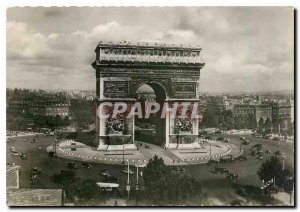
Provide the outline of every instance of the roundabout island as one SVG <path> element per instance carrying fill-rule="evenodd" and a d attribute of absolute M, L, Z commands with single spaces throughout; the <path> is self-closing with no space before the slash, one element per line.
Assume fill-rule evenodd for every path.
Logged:
<path fill-rule="evenodd" d="M 232 159 L 243 154 L 243 150 L 237 145 L 214 140 L 204 139 L 201 142 L 201 148 L 183 148 L 165 149 L 159 146 L 152 144 L 141 142 L 136 142 L 138 149 L 130 149 L 130 146 L 124 145 L 124 150 L 118 150 L 100 151 L 93 148 L 82 143 L 71 140 L 63 140 L 57 144 L 56 149 L 53 145 L 47 146 L 47 151 L 50 152 L 56 151 L 56 155 L 59 157 L 64 158 L 81 161 L 85 161 L 93 163 L 114 164 L 118 165 L 130 163 L 131 164 L 137 164 L 140 166 L 145 166 L 151 158 L 155 155 L 163 159 L 166 165 L 181 165 L 204 164 L 210 161 L 217 161 L 223 158 L 227 158 Z"/>

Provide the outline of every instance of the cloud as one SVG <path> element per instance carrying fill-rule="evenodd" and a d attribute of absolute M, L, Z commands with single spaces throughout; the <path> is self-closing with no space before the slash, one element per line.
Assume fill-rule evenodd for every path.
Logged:
<path fill-rule="evenodd" d="M 14 20 L 20 13 L 15 12 L 8 18 L 7 27 L 7 86 L 16 87 L 22 83 L 25 87 L 40 86 L 44 88 L 63 88 L 74 89 L 80 87 L 94 90 L 95 82 L 93 69 L 90 65 L 95 57 L 94 49 L 100 40 L 107 41 L 156 41 L 199 44 L 203 49 L 202 54 L 203 60 L 206 64 L 201 73 L 200 85 L 201 89 L 206 91 L 267 90 L 273 89 L 274 84 L 283 89 L 292 89 L 294 77 L 293 54 L 293 21 L 292 10 L 273 8 L 198 8 L 159 8 L 140 9 L 136 8 L 112 10 L 108 9 L 112 14 L 98 12 L 99 10 L 83 8 L 72 13 L 72 9 L 61 9 L 42 10 L 41 20 L 32 18 L 32 12 L 23 14 L 22 19 L 29 22 L 22 22 Z M 99 23 L 91 26 L 90 22 L 95 22 L 99 17 Z M 56 27 L 53 22 L 54 17 L 58 22 Z M 103 18 L 107 21 L 100 22 Z"/>

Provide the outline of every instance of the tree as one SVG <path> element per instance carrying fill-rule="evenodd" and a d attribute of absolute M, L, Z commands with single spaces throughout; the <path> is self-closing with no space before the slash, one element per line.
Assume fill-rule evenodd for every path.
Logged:
<path fill-rule="evenodd" d="M 283 163 L 281 159 L 280 158 L 275 156 L 271 156 L 271 158 L 267 160 L 263 163 L 262 164 L 258 170 L 257 173 L 261 180 L 268 181 L 274 178 L 275 176 L 275 182 L 276 186 L 281 187 L 279 188 L 284 188 L 287 183 L 288 179 L 293 176 L 293 170 L 288 166 L 283 167 Z"/>
<path fill-rule="evenodd" d="M 270 119 L 268 118 L 267 118 L 264 124 L 264 133 L 266 134 L 270 134 L 271 132 L 272 124 Z"/>
<path fill-rule="evenodd" d="M 75 182 L 79 179 L 76 178 L 76 174 L 72 171 L 70 171 L 60 170 L 62 171 L 58 174 L 54 174 L 52 177 L 52 181 L 55 183 L 60 185 L 66 192 L 66 197 L 71 200 L 75 199 L 74 198 L 74 195 L 76 188 Z"/>
<path fill-rule="evenodd" d="M 98 191 L 98 188 L 95 181 L 91 179 L 87 179 L 87 180 L 82 181 L 76 191 L 76 193 L 80 198 L 85 200 L 90 199 L 95 197 Z"/>
<path fill-rule="evenodd" d="M 144 176 L 145 186 L 147 194 L 147 199 L 151 198 L 150 201 L 157 203 L 166 203 L 174 201 L 177 203 L 180 201 L 191 200 L 200 200 L 203 196 L 202 187 L 199 181 L 193 177 L 180 173 L 173 171 L 171 167 L 165 165 L 163 159 L 159 158 L 155 155 L 154 158 L 150 159 L 147 165 L 144 170 Z"/>

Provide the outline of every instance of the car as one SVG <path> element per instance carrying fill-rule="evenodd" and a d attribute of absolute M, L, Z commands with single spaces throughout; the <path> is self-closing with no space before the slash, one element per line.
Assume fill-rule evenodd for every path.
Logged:
<path fill-rule="evenodd" d="M 38 149 L 41 150 L 43 148 L 40 146 L 38 146 Z"/>
<path fill-rule="evenodd" d="M 182 173 L 186 170 L 182 167 L 173 167 L 172 170 L 173 172 Z"/>
<path fill-rule="evenodd" d="M 146 150 L 147 149 L 151 149 L 151 147 L 147 145 L 145 145 Z"/>
<path fill-rule="evenodd" d="M 83 168 L 89 168 L 87 169 L 92 168 L 92 164 L 88 162 L 83 162 L 82 165 Z"/>
<path fill-rule="evenodd" d="M 254 132 L 253 137 L 258 138 L 262 138 L 264 136 L 261 134 L 255 133 Z"/>
<path fill-rule="evenodd" d="M 216 175 L 217 174 L 221 174 L 225 173 L 226 169 L 225 167 L 217 167 L 216 165 L 215 170 Z"/>
<path fill-rule="evenodd" d="M 252 147 L 255 149 L 261 149 L 262 148 L 262 144 L 256 144 Z"/>
<path fill-rule="evenodd" d="M 229 143 L 230 141 L 230 139 L 226 139 L 225 138 L 224 143 Z"/>
<path fill-rule="evenodd" d="M 227 175 L 226 178 L 232 180 L 232 181 L 236 181 L 239 180 L 240 176 L 239 178 L 239 175 L 231 173 Z"/>
<path fill-rule="evenodd" d="M 27 158 L 27 154 L 24 153 L 20 153 L 20 157 L 22 160 L 26 160 Z"/>
<path fill-rule="evenodd" d="M 204 139 L 212 140 L 211 139 L 213 138 L 210 136 L 205 136 Z"/>
<path fill-rule="evenodd" d="M 11 155 L 18 156 L 19 156 L 21 155 L 17 152 L 15 151 L 13 152 L 12 150 Z"/>
<path fill-rule="evenodd" d="M 57 154 L 54 152 L 52 151 L 48 153 L 48 156 L 51 157 L 57 157 Z"/>
<path fill-rule="evenodd" d="M 240 156 L 238 159 L 241 161 L 249 159 L 245 156 Z"/>
<path fill-rule="evenodd" d="M 109 171 L 107 170 L 101 170 L 99 173 L 100 175 L 105 176 L 111 176 Z"/>
<path fill-rule="evenodd" d="M 220 158 L 219 162 L 221 163 L 232 162 L 234 160 L 232 155 L 227 155 L 229 156 L 224 156 Z"/>
<path fill-rule="evenodd" d="M 272 151 L 270 150 L 266 150 L 265 153 L 270 154 L 272 154 Z"/>
<path fill-rule="evenodd" d="M 247 139 L 244 137 L 240 137 L 240 141 L 241 140 L 243 141 Z"/>
<path fill-rule="evenodd" d="M 242 144 L 245 145 L 249 145 L 250 144 L 249 140 L 243 140 Z"/>
<path fill-rule="evenodd" d="M 208 161 L 208 164 L 219 164 L 219 161 L 215 160 L 212 160 L 212 159 Z"/>
<path fill-rule="evenodd" d="M 263 158 L 263 155 L 258 155 L 257 159 L 262 160 L 263 160 L 264 156 Z"/>
<path fill-rule="evenodd" d="M 68 168 L 74 169 L 78 169 L 79 167 L 76 163 L 72 162 L 69 162 L 67 165 Z"/>
<path fill-rule="evenodd" d="M 213 133 L 218 134 L 222 134 L 222 131 L 221 130 L 217 130 Z"/>
<path fill-rule="evenodd" d="M 256 151 L 255 150 L 251 150 L 251 153 L 249 153 L 253 156 L 257 155 L 256 154 Z"/>
<path fill-rule="evenodd" d="M 40 174 L 41 172 L 41 170 L 36 166 L 32 168 L 32 174 Z"/>
<path fill-rule="evenodd" d="M 11 146 L 13 147 L 10 147 L 10 151 L 12 152 L 16 152 L 16 151 L 15 147 Z"/>
<path fill-rule="evenodd" d="M 128 174 L 129 173 L 131 175 L 135 173 L 133 171 L 129 169 L 129 170 L 126 168 L 125 168 L 120 171 L 123 173 Z"/>
<path fill-rule="evenodd" d="M 219 141 L 223 141 L 224 139 L 224 137 L 218 137 L 217 140 Z"/>
<path fill-rule="evenodd" d="M 31 178 L 32 180 L 37 179 L 38 175 L 36 174 L 31 174 Z"/>
<path fill-rule="evenodd" d="M 279 137 L 275 137 L 271 140 L 278 141 L 280 141 L 280 138 Z"/>

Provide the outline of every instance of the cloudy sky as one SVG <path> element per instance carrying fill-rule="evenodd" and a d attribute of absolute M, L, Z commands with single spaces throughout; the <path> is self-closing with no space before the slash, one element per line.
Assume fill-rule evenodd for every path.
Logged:
<path fill-rule="evenodd" d="M 294 37 L 293 8 L 281 7 L 199 7 L 189 8 L 175 7 L 113 8 L 72 7 L 58 8 L 26 8 L 8 8 L 7 13 L 7 87 L 37 88 L 46 89 L 95 89 L 95 73 L 90 64 L 94 61 L 95 57 L 94 49 L 100 40 L 109 41 L 161 41 L 198 44 L 203 48 L 202 57 L 206 65 L 201 74 L 200 87 L 201 91 L 212 91 L 216 92 L 225 91 L 273 91 L 294 89 Z"/>

